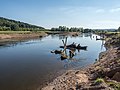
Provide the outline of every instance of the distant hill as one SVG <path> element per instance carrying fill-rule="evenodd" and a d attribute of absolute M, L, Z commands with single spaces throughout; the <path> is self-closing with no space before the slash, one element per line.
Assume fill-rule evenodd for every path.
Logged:
<path fill-rule="evenodd" d="M 22 31 L 36 31 L 46 29 L 44 28 L 39 26 L 33 25 L 26 23 L 22 22 L 9 19 L 1 17 L 0 18 L 0 31 L 7 31 L 8 30 L 19 31 L 17 30 Z"/>

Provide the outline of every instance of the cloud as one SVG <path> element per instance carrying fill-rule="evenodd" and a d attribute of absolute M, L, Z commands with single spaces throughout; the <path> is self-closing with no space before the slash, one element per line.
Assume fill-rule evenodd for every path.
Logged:
<path fill-rule="evenodd" d="M 96 10 L 96 13 L 104 13 L 106 11 L 103 9 L 100 9 Z"/>
<path fill-rule="evenodd" d="M 110 10 L 111 13 L 118 12 L 120 12 L 120 6 L 119 8 L 115 8 Z"/>

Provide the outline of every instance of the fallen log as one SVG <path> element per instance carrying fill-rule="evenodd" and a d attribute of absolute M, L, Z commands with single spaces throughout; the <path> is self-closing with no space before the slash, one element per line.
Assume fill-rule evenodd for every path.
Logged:
<path fill-rule="evenodd" d="M 51 53 L 60 54 L 64 53 L 61 51 L 63 50 L 54 50 L 56 51 L 51 51 Z"/>
<path fill-rule="evenodd" d="M 69 57 L 65 54 L 61 54 L 61 60 L 64 60 L 68 58 Z"/>
<path fill-rule="evenodd" d="M 103 38 L 96 38 L 96 40 L 106 40 Z"/>
<path fill-rule="evenodd" d="M 72 45 L 74 46 L 70 45 L 68 45 L 67 44 L 66 49 L 76 48 L 74 49 L 81 49 L 86 50 L 87 48 L 87 46 L 76 46 Z M 64 48 L 64 46 L 60 46 L 60 48 Z"/>

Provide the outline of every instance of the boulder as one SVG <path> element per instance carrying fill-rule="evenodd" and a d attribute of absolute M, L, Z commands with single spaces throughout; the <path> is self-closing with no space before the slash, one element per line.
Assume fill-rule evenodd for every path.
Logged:
<path fill-rule="evenodd" d="M 118 68 L 113 69 L 108 72 L 106 72 L 106 77 L 107 75 L 110 79 L 111 78 L 117 73 L 115 72 L 120 72 L 120 67 L 116 67 Z"/>
<path fill-rule="evenodd" d="M 120 82 L 120 72 L 116 72 L 112 78 L 112 79 L 117 81 Z"/>

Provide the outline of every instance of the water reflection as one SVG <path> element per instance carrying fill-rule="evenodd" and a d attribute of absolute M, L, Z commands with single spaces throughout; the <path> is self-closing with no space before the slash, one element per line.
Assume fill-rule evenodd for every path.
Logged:
<path fill-rule="evenodd" d="M 84 33 L 84 35 L 83 33 L 84 37 L 91 37 L 92 35 L 92 33 Z"/>
<path fill-rule="evenodd" d="M 59 40 L 65 39 L 66 36 L 64 35 L 59 35 Z"/>
<path fill-rule="evenodd" d="M 105 42 L 105 40 L 101 40 L 102 42 L 101 46 L 101 50 L 103 50 Z"/>

